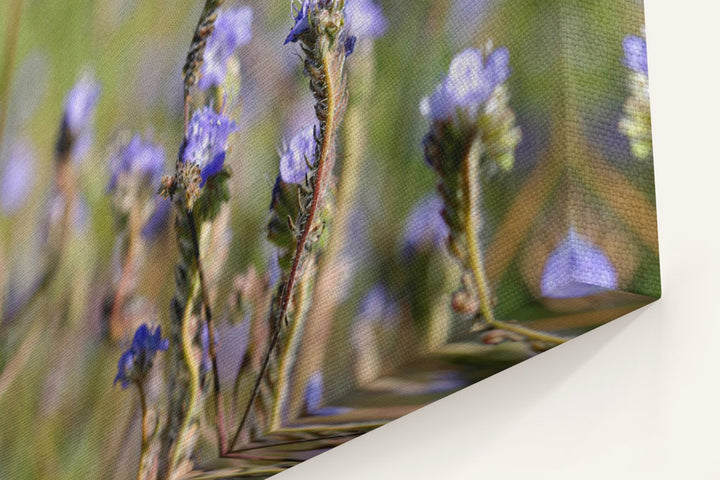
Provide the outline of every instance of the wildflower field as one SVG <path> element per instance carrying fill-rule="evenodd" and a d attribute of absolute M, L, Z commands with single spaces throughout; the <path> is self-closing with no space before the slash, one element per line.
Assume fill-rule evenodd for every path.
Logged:
<path fill-rule="evenodd" d="M 642 2 L 635 0 L 206 0 L 8 0 L 0 5 L 0 362 L 0 479 L 68 478 L 265 478 L 651 302 L 660 295 L 646 50 Z"/>

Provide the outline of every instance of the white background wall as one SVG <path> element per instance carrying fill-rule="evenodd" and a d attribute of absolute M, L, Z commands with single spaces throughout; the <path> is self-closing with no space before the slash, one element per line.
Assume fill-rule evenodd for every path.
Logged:
<path fill-rule="evenodd" d="M 658 303 L 616 321 L 303 464 L 277 477 L 284 480 L 367 479 L 629 479 L 720 479 L 720 177 L 720 4 L 706 0 L 646 0 L 646 10 L 664 299 Z"/>

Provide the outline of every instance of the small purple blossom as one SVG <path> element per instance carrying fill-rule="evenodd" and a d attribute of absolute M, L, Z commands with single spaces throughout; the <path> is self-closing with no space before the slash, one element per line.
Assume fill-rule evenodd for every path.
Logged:
<path fill-rule="evenodd" d="M 65 100 L 63 123 L 63 127 L 71 141 L 72 148 L 71 153 L 72 157 L 77 160 L 85 155 L 89 149 L 92 142 L 93 129 L 92 121 L 101 90 L 99 85 L 91 73 L 85 72 L 78 81 L 68 93 Z"/>
<path fill-rule="evenodd" d="M 459 110 L 473 119 L 478 115 L 481 107 L 490 97 L 495 89 L 506 81 L 510 74 L 509 59 L 509 51 L 505 48 L 498 48 L 484 59 L 481 51 L 476 49 L 468 49 L 455 56 L 451 63 L 448 74 L 436 88 L 432 95 L 424 99 L 421 104 L 421 112 L 427 117 L 434 121 L 444 121 L 454 118 Z"/>
<path fill-rule="evenodd" d="M 299 184 L 304 181 L 308 170 L 308 163 L 314 166 L 316 145 L 315 136 L 315 126 L 309 126 L 299 132 L 290 140 L 289 144 L 281 154 L 280 163 L 280 175 L 283 182 L 288 183 Z"/>
<path fill-rule="evenodd" d="M 382 284 L 378 284 L 371 288 L 367 294 L 363 298 L 360 304 L 357 317 L 357 322 L 376 322 L 381 320 L 385 317 L 388 310 L 392 310 L 390 298 L 390 294 L 386 287 Z"/>
<path fill-rule="evenodd" d="M 9 215 L 18 211 L 23 205 L 27 199 L 33 187 L 36 172 L 35 167 L 35 155 L 30 146 L 23 142 L 16 142 L 9 148 L 9 154 L 0 171 L 0 209 L 4 214 Z"/>
<path fill-rule="evenodd" d="M 285 45 L 289 43 L 295 43 L 299 40 L 301 35 L 302 35 L 310 30 L 309 14 L 311 8 L 315 8 L 318 4 L 318 0 L 303 0 L 299 7 L 294 1 L 292 2 L 293 16 L 295 23 L 284 42 Z"/>
<path fill-rule="evenodd" d="M 157 183 L 162 173 L 164 162 L 164 150 L 162 146 L 153 143 L 149 141 L 144 141 L 141 136 L 136 134 L 117 154 L 113 156 L 110 162 L 111 177 L 107 188 L 109 192 L 115 190 L 118 180 L 125 175 L 136 176 L 141 177 L 151 184 Z"/>
<path fill-rule="evenodd" d="M 383 36 L 387 30 L 388 26 L 388 22 L 383 13 L 381 7 L 371 0 L 347 0 L 345 7 L 345 16 L 348 27 L 348 31 L 353 35 L 361 39 L 366 38 L 373 39 Z"/>
<path fill-rule="evenodd" d="M 624 38 L 623 43 L 624 55 L 625 53 L 624 62 L 625 66 L 635 72 L 648 75 L 647 49 L 646 40 L 637 36 L 631 35 Z"/>
<path fill-rule="evenodd" d="M 194 112 L 189 125 L 188 134 L 182 155 L 183 161 L 197 164 L 201 170 L 202 185 L 211 176 L 217 174 L 223 169 L 229 135 L 238 130 L 236 123 L 210 107 L 206 106 Z"/>
<path fill-rule="evenodd" d="M 220 85 L 225 79 L 227 72 L 227 63 L 234 53 L 236 49 L 249 43 L 252 37 L 252 28 L 253 12 L 249 6 L 230 8 L 220 13 L 216 21 L 213 32 L 208 40 L 204 55 L 204 59 L 201 69 L 201 77 L 198 85 L 200 89 L 204 90 L 211 87 Z"/>
<path fill-rule="evenodd" d="M 444 205 L 442 199 L 436 195 L 429 195 L 418 202 L 407 219 L 403 235 L 403 245 L 405 250 L 413 251 L 429 247 L 437 248 L 444 245 L 449 234 L 449 229 L 442 215 Z"/>
<path fill-rule="evenodd" d="M 132 344 L 129 349 L 122 354 L 118 363 L 118 372 L 114 381 L 114 386 L 119 380 L 123 389 L 127 387 L 131 382 L 138 382 L 142 381 L 152 367 L 155 355 L 159 351 L 166 351 L 169 346 L 169 339 L 162 339 L 160 326 L 158 326 L 153 333 L 145 323 L 136 330 Z"/>
<path fill-rule="evenodd" d="M 591 243 L 571 228 L 568 235 L 564 240 L 551 254 L 547 260 L 541 278 L 541 289 L 543 296 L 550 298 L 575 298 L 589 295 L 605 289 L 616 289 L 618 285 L 617 273 L 611 262 L 602 250 Z"/>
<path fill-rule="evenodd" d="M 100 87 L 93 75 L 89 72 L 85 72 L 78 81 L 68 93 L 65 100 L 65 114 L 64 119 L 69 130 L 76 137 L 90 125 L 100 93 Z"/>

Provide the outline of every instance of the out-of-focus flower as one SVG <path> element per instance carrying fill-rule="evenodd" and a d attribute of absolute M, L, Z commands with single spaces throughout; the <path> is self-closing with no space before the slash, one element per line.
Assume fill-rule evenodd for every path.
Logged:
<path fill-rule="evenodd" d="M 324 416 L 340 415 L 352 409 L 345 407 L 336 407 L 322 406 L 324 394 L 324 383 L 322 371 L 315 371 L 310 377 L 307 382 L 304 396 L 305 400 L 305 408 L 308 413 L 313 415 Z"/>
<path fill-rule="evenodd" d="M 9 148 L 9 154 L 0 171 L 0 209 L 4 214 L 9 215 L 19 210 L 23 205 L 27 199 L 32 189 L 36 173 L 35 168 L 35 155 L 30 146 L 23 142 L 16 142 Z"/>
<path fill-rule="evenodd" d="M 119 380 L 123 389 L 127 387 L 131 382 L 139 382 L 143 380 L 152 367 L 155 355 L 159 351 L 166 351 L 169 346 L 169 339 L 162 339 L 160 326 L 158 326 L 153 333 L 145 323 L 136 330 L 132 344 L 129 349 L 122 354 L 118 363 L 118 372 L 114 381 L 115 385 Z"/>
<path fill-rule="evenodd" d="M 510 74 L 509 59 L 509 51 L 505 48 L 498 48 L 484 59 L 481 51 L 477 49 L 468 49 L 455 56 L 451 63 L 448 74 L 437 87 L 431 96 L 424 99 L 421 104 L 421 113 L 434 121 L 444 121 L 452 119 L 460 110 L 472 120 L 476 118 L 482 105 L 487 102 L 495 89 L 506 81 Z"/>
<path fill-rule="evenodd" d="M 350 33 L 355 36 L 361 39 L 366 38 L 376 38 L 385 34 L 389 23 L 383 14 L 381 7 L 372 0 L 347 0 L 345 7 L 346 22 Z"/>
<path fill-rule="evenodd" d="M 280 175 L 283 182 L 288 183 L 299 184 L 303 182 L 308 171 L 308 164 L 314 165 L 315 161 L 315 150 L 316 146 L 315 137 L 315 126 L 309 126 L 297 133 L 290 141 L 288 145 L 281 154 L 280 163 Z"/>
<path fill-rule="evenodd" d="M 637 36 L 632 35 L 625 37 L 623 43 L 624 55 L 624 63 L 629 69 L 647 76 L 648 74 L 647 49 L 646 40 Z"/>
<path fill-rule="evenodd" d="M 541 291 L 543 296 L 551 298 L 576 298 L 588 295 L 606 289 L 616 289 L 618 285 L 618 279 L 616 271 L 612 263 L 603 251 L 571 228 L 568 235 L 558 247 L 551 253 L 546 262 L 541 279 Z"/>
<path fill-rule="evenodd" d="M 76 159 L 82 157 L 90 147 L 93 131 L 92 122 L 96 106 L 102 89 L 91 72 L 86 71 L 68 93 L 65 100 L 63 123 L 63 128 L 66 132 L 71 146 L 71 154 Z"/>
<path fill-rule="evenodd" d="M 146 240 L 150 240 L 154 238 L 164 231 L 171 216 L 170 214 L 172 210 L 172 200 L 155 196 L 155 208 L 143 227 L 141 234 Z"/>
<path fill-rule="evenodd" d="M 301 35 L 309 31 L 310 29 L 309 13 L 311 8 L 315 8 L 318 4 L 318 0 L 303 0 L 299 6 L 295 1 L 292 2 L 292 6 L 295 23 L 283 44 L 293 43 L 297 42 L 300 38 Z"/>
<path fill-rule="evenodd" d="M 645 39 L 635 36 L 626 36 L 623 42 L 623 46 L 625 54 L 624 63 L 629 68 L 628 85 L 630 93 L 623 108 L 624 114 L 619 123 L 619 130 L 628 138 L 633 155 L 640 160 L 648 159 L 652 154 L 652 139 L 647 56 Z"/>
<path fill-rule="evenodd" d="M 77 136 L 90 125 L 100 93 L 100 87 L 92 74 L 86 71 L 69 92 L 65 100 L 65 121 L 69 129 L 73 135 Z"/>
<path fill-rule="evenodd" d="M 252 37 L 252 27 L 253 13 L 251 8 L 246 6 L 240 7 L 238 6 L 222 11 L 217 18 L 213 32 L 208 40 L 204 55 L 204 59 L 201 69 L 201 76 L 198 85 L 201 90 L 220 85 L 225 79 L 227 72 L 227 62 L 232 56 L 236 49 L 249 43 Z"/>
<path fill-rule="evenodd" d="M 226 155 L 227 145 L 229 135 L 238 130 L 236 123 L 210 107 L 206 106 L 194 112 L 190 123 L 187 138 L 182 157 L 184 162 L 197 165 L 201 172 L 202 185 L 211 176 L 220 172 L 223 168 Z"/>
<path fill-rule="evenodd" d="M 149 141 L 144 141 L 141 136 L 136 134 L 132 139 L 111 158 L 110 165 L 111 177 L 107 187 L 109 192 L 114 190 L 123 176 L 134 177 L 148 184 L 154 185 L 158 182 L 162 173 L 164 161 L 164 150 L 162 146 L 153 143 Z"/>
<path fill-rule="evenodd" d="M 410 214 L 406 222 L 403 237 L 403 249 L 413 251 L 429 247 L 439 247 L 444 245 L 449 233 L 449 229 L 445 221 L 442 216 L 442 211 L 444 207 L 441 198 L 435 195 L 429 195 L 418 202 Z"/>

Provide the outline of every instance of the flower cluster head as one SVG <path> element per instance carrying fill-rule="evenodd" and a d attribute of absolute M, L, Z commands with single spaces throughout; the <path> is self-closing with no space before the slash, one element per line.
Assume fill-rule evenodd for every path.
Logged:
<path fill-rule="evenodd" d="M 206 182 L 208 178 L 218 173 L 223 169 L 225 160 L 229 135 L 239 129 L 236 123 L 208 106 L 195 111 L 189 123 L 188 132 L 182 155 L 183 162 L 188 164 L 195 165 L 200 169 L 201 186 Z"/>
<path fill-rule="evenodd" d="M 303 0 L 299 5 L 294 1 L 292 1 L 291 6 L 293 13 L 295 23 L 283 44 L 294 43 L 299 42 L 301 35 L 302 35 L 310 31 L 311 27 L 309 17 L 312 9 L 318 9 L 318 0 Z"/>
<path fill-rule="evenodd" d="M 345 23 L 343 11 L 345 0 L 291 0 L 292 12 L 295 23 L 283 44 L 294 43 L 301 41 L 308 44 L 313 44 L 316 36 L 327 34 L 335 36 L 342 31 Z M 344 36 L 342 39 L 347 49 L 351 51 L 354 45 L 354 37 Z"/>
<path fill-rule="evenodd" d="M 135 134 L 130 141 L 111 158 L 110 165 L 111 177 L 107 187 L 110 192 L 114 191 L 118 188 L 118 184 L 127 181 L 137 180 L 146 185 L 155 185 L 161 177 L 165 154 L 163 147 L 150 141 L 143 140 L 140 134 Z"/>
<path fill-rule="evenodd" d="M 616 270 L 611 262 L 603 251 L 571 228 L 568 234 L 561 244 L 551 253 L 546 262 L 541 279 L 541 291 L 544 296 L 550 298 L 575 298 L 585 296 L 603 289 L 617 289 L 618 281 Z"/>
<path fill-rule="evenodd" d="M 346 0 L 345 13 L 348 30 L 356 37 L 361 39 L 365 38 L 372 39 L 380 37 L 384 35 L 388 27 L 388 22 L 383 13 L 381 7 L 372 0 Z"/>
<path fill-rule="evenodd" d="M 625 66 L 636 73 L 648 75 L 647 48 L 645 39 L 634 35 L 626 36 L 623 42 L 623 47 L 625 56 L 624 61 Z"/>
<path fill-rule="evenodd" d="M 29 145 L 23 142 L 18 141 L 9 148 L 9 154 L 0 168 L 0 211 L 8 215 L 15 213 L 22 207 L 30 194 L 32 189 L 35 177 L 35 162 L 34 153 Z"/>
<path fill-rule="evenodd" d="M 304 181 L 309 170 L 309 165 L 314 165 L 316 153 L 315 127 L 311 125 L 298 132 L 290 141 L 287 146 L 281 154 L 280 161 L 280 177 L 284 183 L 300 184 Z"/>
<path fill-rule="evenodd" d="M 69 147 L 74 158 L 83 156 L 90 147 L 92 135 L 92 120 L 100 94 L 100 86 L 90 72 L 85 72 L 78 81 L 68 93 L 65 100 L 63 122 L 64 147 Z"/>
<path fill-rule="evenodd" d="M 490 98 L 496 88 L 504 83 L 508 78 L 510 73 L 509 60 L 509 51 L 505 48 L 500 48 L 492 52 L 485 58 L 480 50 L 470 48 L 455 56 L 451 63 L 448 74 L 445 78 L 437 87 L 431 96 L 424 99 L 421 104 L 421 112 L 435 122 L 448 121 L 457 117 L 459 113 L 472 121 L 476 119 L 482 107 Z"/>
<path fill-rule="evenodd" d="M 237 48 L 241 47 L 249 43 L 252 37 L 252 27 L 253 13 L 250 7 L 245 6 L 230 8 L 221 12 L 216 20 L 214 30 L 207 43 L 201 68 L 201 76 L 198 85 L 201 90 L 205 90 L 211 87 L 220 85 L 225 80 L 227 72 L 227 64 Z"/>
<path fill-rule="evenodd" d="M 133 382 L 141 382 L 149 372 L 153 365 L 154 357 L 158 351 L 166 351 L 169 346 L 169 339 L 162 339 L 160 326 L 158 326 L 153 333 L 146 324 L 142 324 L 137 330 L 134 336 L 132 344 L 129 349 L 122 354 L 118 363 L 118 373 L 114 381 L 115 385 L 119 380 L 123 389 Z"/>

